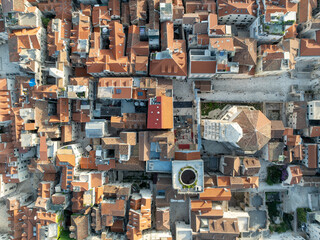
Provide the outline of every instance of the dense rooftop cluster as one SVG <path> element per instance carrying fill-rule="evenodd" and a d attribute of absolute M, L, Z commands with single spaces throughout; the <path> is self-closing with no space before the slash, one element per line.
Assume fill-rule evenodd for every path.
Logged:
<path fill-rule="evenodd" d="M 316 177 L 320 154 L 320 100 L 304 99 L 293 85 L 290 95 L 295 99 L 280 106 L 285 118 L 274 119 L 272 110 L 260 109 L 244 104 L 230 104 L 201 115 L 201 93 L 213 92 L 212 78 L 252 77 L 274 75 L 289 72 L 304 64 L 311 68 L 317 66 L 320 55 L 320 24 L 311 11 L 318 6 L 316 0 L 215 0 L 6 0 L 0 0 L 0 53 L 1 57 L 0 82 L 0 198 L 6 199 L 9 232 L 2 239 L 25 240 L 75 239 L 105 240 L 126 239 L 187 240 L 214 239 L 235 240 L 240 237 L 263 236 L 270 233 L 267 229 L 278 221 L 269 216 L 265 190 L 259 192 L 260 183 L 278 184 L 279 188 L 288 189 L 297 186 L 320 186 L 320 180 Z M 177 81 L 192 89 L 192 101 L 176 97 Z M 266 178 L 266 164 L 271 164 L 282 177 L 277 179 Z M 320 225 L 313 225 L 310 235 L 320 233 Z M 210 153 L 217 146 L 224 150 L 215 154 Z M 211 149 L 204 149 L 206 143 Z"/>

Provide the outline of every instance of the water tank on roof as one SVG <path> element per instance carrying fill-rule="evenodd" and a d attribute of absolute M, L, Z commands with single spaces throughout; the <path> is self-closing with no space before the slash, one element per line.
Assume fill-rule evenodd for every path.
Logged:
<path fill-rule="evenodd" d="M 48 146 L 52 146 L 53 144 L 52 140 L 48 140 L 47 143 Z"/>
<path fill-rule="evenodd" d="M 140 103 L 140 106 L 145 106 L 145 104 L 142 100 Z"/>
<path fill-rule="evenodd" d="M 136 101 L 134 104 L 135 106 L 139 106 L 139 102 Z"/>
<path fill-rule="evenodd" d="M 29 85 L 31 87 L 32 87 L 36 85 L 36 82 L 34 78 L 32 78 L 31 80 L 30 78 Z"/>
<path fill-rule="evenodd" d="M 108 33 L 108 29 L 109 28 L 106 27 L 102 28 L 102 32 L 103 34 L 107 34 Z"/>

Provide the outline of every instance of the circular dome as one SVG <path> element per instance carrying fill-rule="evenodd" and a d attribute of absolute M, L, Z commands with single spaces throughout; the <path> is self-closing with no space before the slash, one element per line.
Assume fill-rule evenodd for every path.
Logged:
<path fill-rule="evenodd" d="M 194 169 L 190 168 L 187 168 L 182 171 L 180 175 L 180 179 L 183 184 L 188 186 L 194 184 L 196 180 L 197 176 L 197 175 Z"/>

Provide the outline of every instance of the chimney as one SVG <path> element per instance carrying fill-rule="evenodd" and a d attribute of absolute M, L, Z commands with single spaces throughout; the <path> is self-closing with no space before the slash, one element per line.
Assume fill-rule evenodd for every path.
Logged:
<path fill-rule="evenodd" d="M 226 226 L 227 220 L 223 220 L 222 222 L 222 226 L 223 230 L 226 230 Z"/>
<path fill-rule="evenodd" d="M 213 229 L 216 225 L 216 221 L 218 220 L 213 220 Z"/>

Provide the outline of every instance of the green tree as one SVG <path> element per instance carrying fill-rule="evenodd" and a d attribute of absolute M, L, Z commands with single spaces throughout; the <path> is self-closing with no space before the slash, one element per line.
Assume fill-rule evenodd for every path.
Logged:
<path fill-rule="evenodd" d="M 47 28 L 48 25 L 51 19 L 49 18 L 44 18 L 43 16 L 42 21 L 42 22 L 45 28 Z"/>
<path fill-rule="evenodd" d="M 266 181 L 268 185 L 272 185 L 275 184 L 280 183 L 281 177 L 281 171 L 278 167 L 274 166 L 271 166 L 267 168 L 267 179 Z"/>

